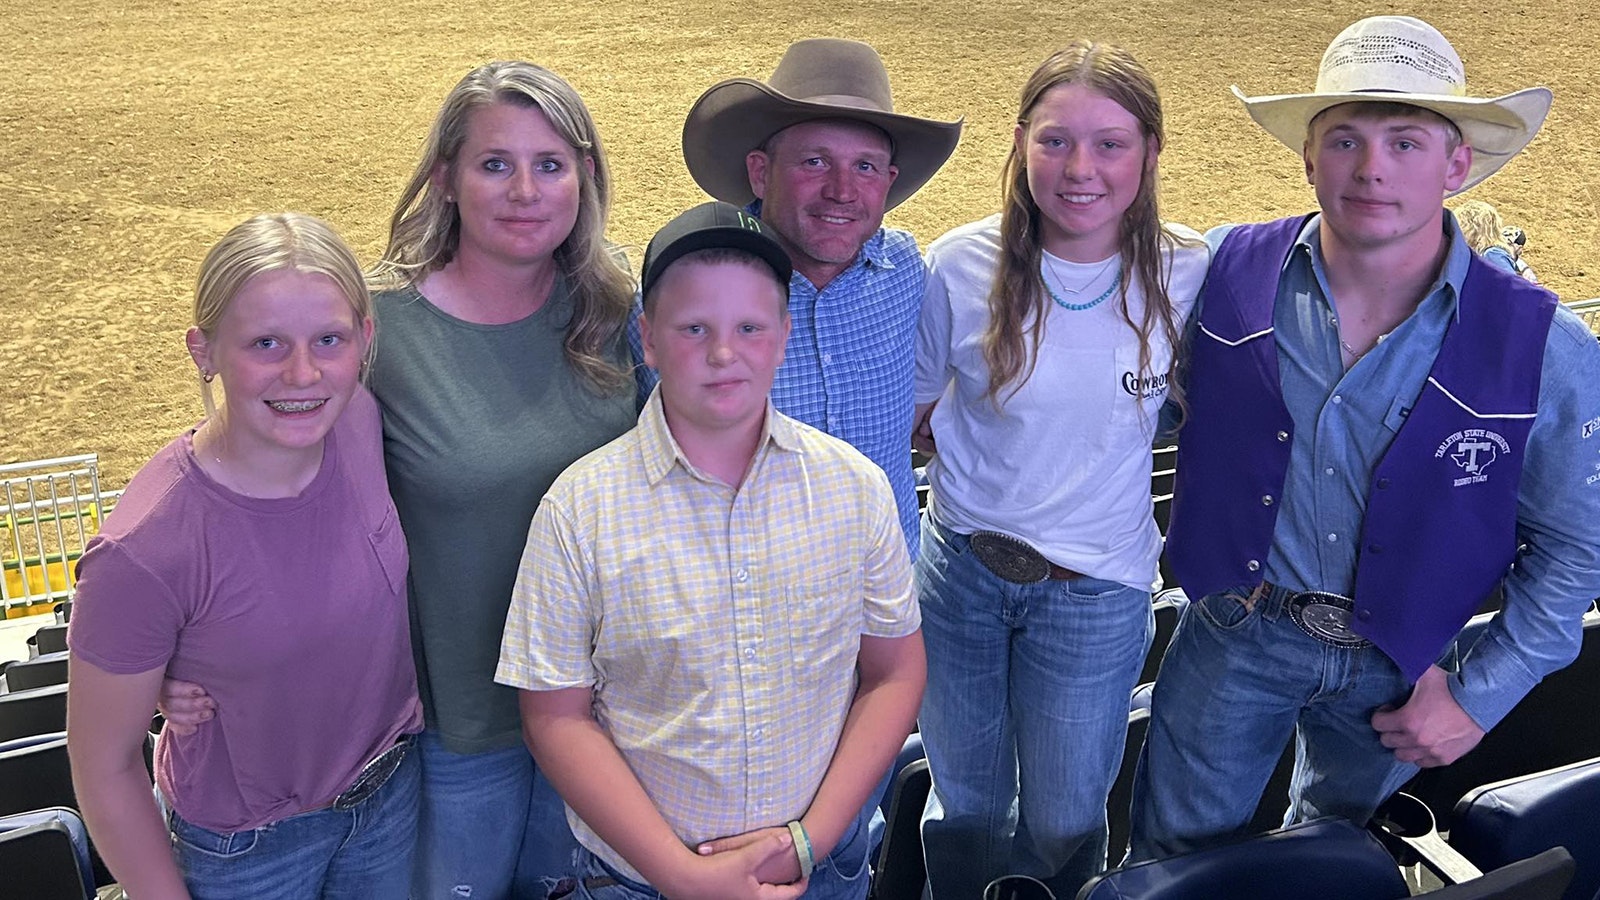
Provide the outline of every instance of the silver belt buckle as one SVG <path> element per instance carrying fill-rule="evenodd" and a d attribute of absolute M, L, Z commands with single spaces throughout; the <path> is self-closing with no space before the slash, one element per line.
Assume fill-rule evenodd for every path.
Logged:
<path fill-rule="evenodd" d="M 342 811 L 353 809 L 368 799 L 382 787 L 398 768 L 415 739 L 413 735 L 404 735 L 392 746 L 365 765 L 351 786 L 339 795 L 332 803 L 332 808 Z"/>
<path fill-rule="evenodd" d="M 1051 572 L 1050 562 L 1037 550 L 1025 542 L 997 532 L 979 531 L 970 535 L 969 546 L 979 561 L 996 576 L 1008 582 L 1018 584 L 1035 584 L 1046 580 Z"/>
<path fill-rule="evenodd" d="M 1354 631 L 1351 626 L 1354 601 L 1341 595 L 1319 591 L 1305 591 L 1292 594 L 1287 604 L 1291 619 L 1304 633 L 1325 643 L 1342 648 L 1357 649 L 1370 646 L 1371 642 Z"/>

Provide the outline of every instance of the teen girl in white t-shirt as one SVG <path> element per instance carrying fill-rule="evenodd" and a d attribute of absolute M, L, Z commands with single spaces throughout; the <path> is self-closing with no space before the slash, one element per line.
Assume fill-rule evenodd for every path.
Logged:
<path fill-rule="evenodd" d="M 1150 453 L 1160 409 L 1174 394 L 1172 371 L 1179 334 L 1204 278 L 1209 254 L 1195 231 L 1159 221 L 1156 197 L 1157 160 L 1163 139 L 1160 102 L 1150 74 L 1122 49 L 1078 40 L 1044 61 L 1024 86 L 1012 152 L 1005 165 L 1003 213 L 954 229 L 933 243 L 918 342 L 916 444 L 936 454 L 927 470 L 932 489 L 916 567 L 930 671 L 920 719 L 934 784 L 922 824 L 933 900 L 979 897 L 987 881 L 1004 874 L 1031 874 L 1067 898 L 1107 863 L 1105 803 L 1121 759 L 1129 700 L 1152 635 L 1151 595 L 1162 541 L 1151 514 Z"/>

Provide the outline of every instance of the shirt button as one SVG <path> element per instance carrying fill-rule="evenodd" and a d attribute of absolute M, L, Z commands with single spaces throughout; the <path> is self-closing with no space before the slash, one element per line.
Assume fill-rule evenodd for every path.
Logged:
<path fill-rule="evenodd" d="M 762 737 L 763 732 L 761 728 L 756 728 L 751 732 L 751 736 L 753 740 L 759 741 Z"/>
<path fill-rule="evenodd" d="M 1273 498 L 1270 494 L 1268 495 L 1264 495 L 1261 499 L 1262 504 L 1265 506 L 1271 506 L 1273 503 Z"/>
<path fill-rule="evenodd" d="M 1360 609 L 1357 613 L 1358 618 L 1363 621 L 1369 621 L 1372 615 L 1370 609 Z"/>
<path fill-rule="evenodd" d="M 1325 470 L 1325 474 L 1331 476 L 1335 474 L 1335 469 L 1332 467 L 1326 467 Z"/>
<path fill-rule="evenodd" d="M 1389 479 L 1385 477 L 1382 477 L 1377 480 L 1376 486 L 1380 489 L 1387 489 L 1390 483 Z"/>
<path fill-rule="evenodd" d="M 1287 442 L 1289 439 L 1289 434 L 1285 431 L 1281 430 L 1277 432 L 1277 440 L 1280 442 Z"/>
<path fill-rule="evenodd" d="M 1342 404 L 1342 395 L 1332 395 L 1331 402 L 1336 405 Z"/>
<path fill-rule="evenodd" d="M 1382 549 L 1381 545 L 1375 544 L 1369 544 L 1368 551 L 1375 554 L 1377 553 L 1381 553 Z"/>
<path fill-rule="evenodd" d="M 825 364 L 831 363 L 831 353 L 823 353 L 821 356 L 821 361 Z"/>
<path fill-rule="evenodd" d="M 741 568 L 735 571 L 735 580 L 740 583 L 745 583 L 748 579 L 748 573 L 746 569 Z"/>
<path fill-rule="evenodd" d="M 1338 320 L 1336 316 L 1330 316 L 1328 323 L 1331 326 L 1338 326 Z"/>
<path fill-rule="evenodd" d="M 1253 559 L 1248 561 L 1246 566 L 1248 571 L 1255 572 L 1259 570 L 1260 566 L 1258 561 Z"/>
<path fill-rule="evenodd" d="M 756 650 L 752 647 L 747 647 L 744 651 L 744 657 L 748 660 L 754 660 L 756 656 Z"/>
<path fill-rule="evenodd" d="M 1335 533 L 1329 533 L 1327 536 L 1327 540 L 1330 542 L 1337 542 L 1339 536 Z"/>

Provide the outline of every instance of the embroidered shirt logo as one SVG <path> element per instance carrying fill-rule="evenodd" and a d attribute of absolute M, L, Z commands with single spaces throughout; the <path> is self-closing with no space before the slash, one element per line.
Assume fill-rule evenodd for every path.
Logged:
<path fill-rule="evenodd" d="M 1435 458 L 1448 457 L 1463 475 L 1453 479 L 1452 484 L 1457 487 L 1484 482 L 1488 480 L 1487 469 L 1502 455 L 1510 452 L 1509 444 L 1500 434 L 1483 429 L 1473 428 L 1455 432 L 1436 449 Z"/>
<path fill-rule="evenodd" d="M 1600 430 L 1600 417 L 1596 417 L 1582 424 L 1581 429 L 1581 439 L 1587 439 L 1590 437 L 1598 430 Z"/>

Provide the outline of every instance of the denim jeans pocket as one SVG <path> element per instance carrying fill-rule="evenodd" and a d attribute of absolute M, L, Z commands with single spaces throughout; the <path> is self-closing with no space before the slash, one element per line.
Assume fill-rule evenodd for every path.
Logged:
<path fill-rule="evenodd" d="M 1099 603 L 1124 594 L 1142 596 L 1146 604 L 1150 602 L 1148 593 L 1136 590 L 1118 582 L 1095 578 L 1085 577 L 1062 582 L 1064 592 L 1072 599 L 1090 603 Z"/>
<path fill-rule="evenodd" d="M 243 856 L 255 848 L 262 830 L 258 829 L 228 833 L 212 831 L 185 821 L 174 812 L 171 816 L 169 826 L 172 835 L 181 846 L 182 854 L 195 853 L 205 857 L 220 859 L 235 859 Z"/>
<path fill-rule="evenodd" d="M 1207 595 L 1197 602 L 1190 605 L 1193 612 L 1215 629 L 1226 631 L 1239 630 L 1253 618 L 1258 615 L 1259 601 L 1253 605 L 1249 603 L 1249 594 L 1231 589 Z"/>

